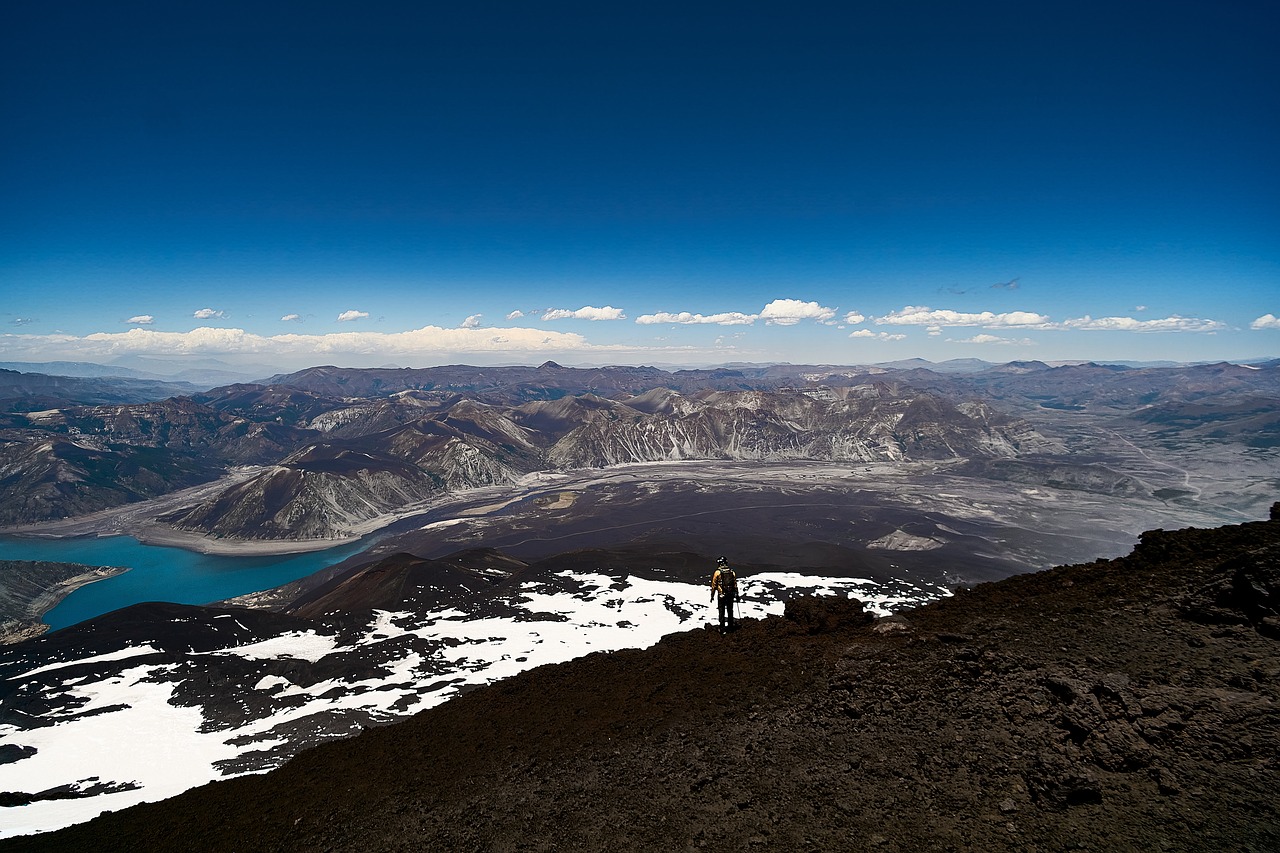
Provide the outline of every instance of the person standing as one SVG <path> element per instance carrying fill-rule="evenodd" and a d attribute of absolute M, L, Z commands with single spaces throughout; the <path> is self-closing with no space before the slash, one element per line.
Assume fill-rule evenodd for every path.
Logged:
<path fill-rule="evenodd" d="M 711 594 L 712 601 L 719 593 L 718 612 L 720 633 L 723 634 L 736 628 L 734 613 L 734 606 L 737 600 L 738 592 L 736 573 L 728 564 L 726 557 L 720 556 L 717 560 L 717 566 L 713 574 L 711 582 L 712 589 Z"/>

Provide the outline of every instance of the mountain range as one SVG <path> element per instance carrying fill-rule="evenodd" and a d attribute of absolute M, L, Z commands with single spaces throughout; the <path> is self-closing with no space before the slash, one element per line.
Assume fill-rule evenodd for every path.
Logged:
<path fill-rule="evenodd" d="M 1067 467 L 1106 464 L 1095 427 L 1123 435 L 1137 428 L 1167 442 L 1199 440 L 1270 449 L 1280 444 L 1280 366 L 1223 365 L 1139 369 L 1089 364 L 1053 367 L 1037 362 L 1014 362 L 977 372 L 939 373 L 932 370 L 782 365 L 668 372 L 647 367 L 565 368 L 550 362 L 538 367 L 371 369 L 320 367 L 273 377 L 265 384 L 227 386 L 159 401 L 121 405 L 51 405 L 51 398 L 30 398 L 28 410 L 0 416 L 0 524 L 23 524 L 70 517 L 154 497 L 216 478 L 236 466 L 265 466 L 256 476 L 167 515 L 163 521 L 185 531 L 247 540 L 348 538 L 384 517 L 448 491 L 512 482 L 529 473 L 660 460 L 969 460 L 971 472 L 1031 483 L 1045 470 L 1059 483 L 1090 482 L 1093 473 L 1071 474 Z M 988 464 L 997 459 L 1027 459 L 1031 466 Z"/>
<path fill-rule="evenodd" d="M 338 538 L 381 515 L 430 497 L 434 492 L 510 483 L 534 471 L 592 468 L 639 462 L 719 459 L 761 461 L 799 459 L 866 461 L 1010 456 L 1056 449 L 1023 421 L 1003 416 L 982 405 L 956 405 L 932 395 L 898 393 L 882 385 L 867 385 L 835 401 L 817 400 L 798 392 L 705 392 L 687 397 L 669 389 L 654 389 L 637 396 L 614 401 L 590 394 L 513 406 L 490 405 L 463 396 L 426 412 L 413 392 L 326 413 L 311 421 L 330 428 L 325 434 L 256 476 L 193 508 L 165 516 L 162 520 L 182 530 L 248 538 Z M 399 424 L 371 434 L 367 428 L 375 423 Z"/>

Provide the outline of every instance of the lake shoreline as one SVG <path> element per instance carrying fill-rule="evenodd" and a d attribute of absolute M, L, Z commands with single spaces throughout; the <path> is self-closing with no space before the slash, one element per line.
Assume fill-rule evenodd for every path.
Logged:
<path fill-rule="evenodd" d="M 349 545 L 360 540 L 370 530 L 361 530 L 358 535 L 327 539 L 281 540 L 221 538 L 179 529 L 163 524 L 157 518 L 177 508 L 203 499 L 260 472 L 262 467 L 240 467 L 215 480 L 149 500 L 108 508 L 84 516 L 0 527 L 0 537 L 41 540 L 81 539 L 129 536 L 144 544 L 178 548 L 200 554 L 249 557 L 300 554 Z"/>
<path fill-rule="evenodd" d="M 322 551 L 359 542 L 362 537 L 356 536 L 337 539 L 279 540 L 252 540 L 220 538 L 182 530 L 158 524 L 139 526 L 129 533 L 142 544 L 179 548 L 199 553 L 224 556 L 273 556 Z"/>
<path fill-rule="evenodd" d="M 121 536 L 131 537 L 145 545 L 177 548 L 195 553 L 224 556 L 279 556 L 315 552 L 352 544 L 364 537 L 358 536 L 334 539 L 290 540 L 245 540 L 213 537 L 156 524 L 142 524 L 105 530 L 88 524 L 72 525 L 59 522 L 57 530 L 41 529 L 44 525 L 0 528 L 0 536 L 19 540 L 50 541 L 81 539 L 100 539 Z"/>
<path fill-rule="evenodd" d="M 0 572 L 0 624 L 11 620 L 14 625 L 0 627 L 23 631 L 23 636 L 36 636 L 46 629 L 30 621 L 26 611 L 28 603 L 39 598 L 40 620 L 52 631 L 143 601 L 161 601 L 201 606 L 290 583 L 354 556 L 369 545 L 367 539 L 344 542 L 326 541 L 308 551 L 299 550 L 296 543 L 255 543 L 218 542 L 219 548 L 201 549 L 197 536 L 182 537 L 184 547 L 177 547 L 169 536 L 153 536 L 145 540 L 132 534 L 94 536 L 0 535 L 0 560 L 23 564 L 28 568 L 36 563 L 74 565 L 79 570 L 37 573 L 33 571 Z M 96 567 L 128 567 L 128 571 L 111 570 L 96 575 Z M 75 582 L 58 586 L 76 575 Z"/>
<path fill-rule="evenodd" d="M 44 621 L 45 616 L 59 605 L 69 595 L 84 586 L 115 577 L 129 571 L 129 567 L 113 566 L 94 566 L 71 563 L 51 563 L 40 561 L 3 561 L 6 565 L 6 588 L 3 596 L 5 605 L 0 615 L 0 644 L 11 644 L 39 636 L 49 631 L 51 626 Z M 13 571 L 21 571 L 24 575 L 20 584 L 14 584 Z M 51 572 L 62 577 L 41 578 Z M 77 570 L 75 574 L 65 575 L 66 570 Z M 16 585 L 26 589 L 13 590 Z"/>

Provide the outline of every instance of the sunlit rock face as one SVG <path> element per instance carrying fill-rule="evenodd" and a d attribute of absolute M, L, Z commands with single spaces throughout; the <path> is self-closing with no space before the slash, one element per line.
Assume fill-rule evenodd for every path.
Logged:
<path fill-rule="evenodd" d="M 367 370 L 321 367 L 272 378 L 267 384 L 225 386 L 184 398 L 120 406 L 53 406 L 0 416 L 0 524 L 66 518 L 152 498 L 216 478 L 236 466 L 281 466 L 262 472 L 262 482 L 243 488 L 250 510 L 205 495 L 174 517 L 183 529 L 234 537 L 338 537 L 440 491 L 508 483 L 530 472 L 672 460 L 903 462 L 969 460 L 971 475 L 1031 485 L 1052 485 L 1123 497 L 1157 491 L 1169 498 L 1198 497 L 1197 488 L 1153 482 L 1151 465 L 1168 473 L 1199 464 L 1202 454 L 1167 463 L 1139 457 L 1196 445 L 1253 450 L 1274 447 L 1280 367 L 1247 368 L 1226 364 L 1143 370 L 1091 364 L 1056 367 L 1028 362 L 949 373 L 912 366 L 908 369 L 785 366 L 667 372 L 655 368 L 473 367 Z M 1035 465 L 995 464 L 1003 460 L 1032 460 Z M 1256 453 L 1247 461 L 1267 465 Z"/>
<path fill-rule="evenodd" d="M 253 479 L 165 520 L 181 529 L 241 538 L 331 538 L 345 535 L 369 520 L 430 497 L 435 490 L 456 490 L 510 483 L 533 471 L 600 467 L 640 462 L 695 460 L 776 461 L 805 460 L 870 462 L 1016 456 L 1059 449 L 1024 422 L 977 404 L 964 409 L 936 396 L 893 391 L 884 387 L 867 392 L 816 395 L 755 391 L 714 391 L 685 396 L 670 390 L 653 390 L 620 402 L 590 394 L 505 407 L 459 397 L 416 420 L 373 433 L 354 429 L 362 415 L 392 422 L 408 411 L 423 413 L 422 400 L 339 409 L 333 417 L 318 416 L 310 422 L 325 427 L 327 436 Z"/>

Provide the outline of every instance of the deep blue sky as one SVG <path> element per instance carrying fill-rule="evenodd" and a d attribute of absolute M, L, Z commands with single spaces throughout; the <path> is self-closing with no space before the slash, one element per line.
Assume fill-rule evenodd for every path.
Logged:
<path fill-rule="evenodd" d="M 1280 70 L 1280 8 L 1270 2 L 629 4 L 587 3 L 71 3 L 9 5 L 1 18 L 0 285 L 4 292 L 0 360 L 110 359 L 129 354 L 251 355 L 256 361 L 429 364 L 442 361 L 684 363 L 767 360 L 857 362 L 902 358 L 1239 358 L 1280 353 Z"/>

